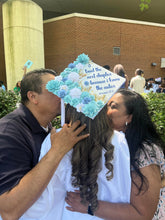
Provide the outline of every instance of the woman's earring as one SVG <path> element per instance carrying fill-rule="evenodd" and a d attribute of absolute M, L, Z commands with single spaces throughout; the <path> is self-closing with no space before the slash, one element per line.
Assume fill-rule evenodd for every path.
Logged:
<path fill-rule="evenodd" d="M 126 120 L 125 126 L 127 127 L 128 123 Z"/>

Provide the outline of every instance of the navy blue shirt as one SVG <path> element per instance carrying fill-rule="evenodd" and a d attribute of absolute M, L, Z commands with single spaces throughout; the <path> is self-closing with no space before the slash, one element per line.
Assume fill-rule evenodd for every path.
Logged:
<path fill-rule="evenodd" d="M 38 162 L 38 157 L 39 159 L 41 145 L 43 141 L 49 132 L 47 133 L 40 125 L 36 119 L 26 106 L 21 104 L 19 108 L 15 110 L 11 113 L 0 119 L 0 194 L 1 194 L 11 189 L 18 184 L 21 178 L 35 166 Z"/>

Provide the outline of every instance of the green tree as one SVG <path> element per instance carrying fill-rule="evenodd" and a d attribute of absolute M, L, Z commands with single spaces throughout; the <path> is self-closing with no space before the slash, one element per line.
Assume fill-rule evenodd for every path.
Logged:
<path fill-rule="evenodd" d="M 142 12 L 145 10 L 147 10 L 149 8 L 151 1 L 152 0 L 140 0 L 140 2 L 139 7 Z"/>

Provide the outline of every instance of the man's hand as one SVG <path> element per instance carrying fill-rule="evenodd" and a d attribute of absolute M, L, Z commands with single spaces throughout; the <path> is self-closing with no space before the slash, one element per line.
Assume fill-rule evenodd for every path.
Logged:
<path fill-rule="evenodd" d="M 83 135 L 79 135 L 86 127 L 86 125 L 85 124 L 79 127 L 78 126 L 80 125 L 80 121 L 76 120 L 72 125 L 64 124 L 63 128 L 57 133 L 56 134 L 55 129 L 52 129 L 51 134 L 51 143 L 52 147 L 54 147 L 60 151 L 58 152 L 64 155 L 70 150 L 71 150 L 76 143 L 83 139 L 87 138 L 90 135 L 88 134 Z"/>
<path fill-rule="evenodd" d="M 89 136 L 89 134 L 82 135 L 78 135 L 85 129 L 86 125 L 79 126 L 81 121 L 77 121 L 71 125 L 65 124 L 60 132 L 56 133 L 54 128 L 52 129 L 51 136 L 51 143 L 52 147 L 48 152 L 31 171 L 28 172 L 13 189 L 0 195 L 0 214 L 3 219 L 9 219 L 16 220 L 20 218 L 28 208 L 32 206 L 32 205 L 39 197 L 43 191 L 46 187 L 64 155 L 79 141 Z"/>

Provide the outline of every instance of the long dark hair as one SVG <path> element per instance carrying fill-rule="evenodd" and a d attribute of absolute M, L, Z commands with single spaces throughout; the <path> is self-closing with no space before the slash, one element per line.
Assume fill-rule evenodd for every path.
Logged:
<path fill-rule="evenodd" d="M 132 115 L 132 121 L 127 126 L 125 134 L 128 144 L 130 152 L 130 158 L 131 164 L 133 168 L 139 176 L 141 179 L 141 185 L 137 188 L 139 188 L 139 194 L 143 188 L 145 182 L 146 189 L 148 188 L 147 186 L 148 182 L 146 178 L 144 177 L 140 171 L 139 166 L 138 166 L 140 162 L 137 157 L 137 153 L 141 151 L 141 150 L 145 152 L 145 144 L 149 145 L 151 147 L 155 157 L 156 157 L 156 153 L 153 147 L 154 143 L 155 144 L 161 148 L 164 149 L 165 145 L 161 139 L 161 138 L 156 129 L 155 125 L 152 121 L 149 112 L 147 104 L 144 98 L 139 94 L 133 91 L 124 89 L 120 89 L 117 93 L 119 93 L 122 95 L 126 109 L 128 115 Z M 137 186 L 135 183 L 134 184 Z"/>
<path fill-rule="evenodd" d="M 86 123 L 86 129 L 81 133 L 85 133 L 89 132 L 91 134 L 88 138 L 77 143 L 73 150 L 71 164 L 72 162 L 72 185 L 75 187 L 79 187 L 80 191 L 80 195 L 82 199 L 82 203 L 85 203 L 87 200 L 91 205 L 91 209 L 93 212 L 97 209 L 98 203 L 97 197 L 98 187 L 97 180 L 98 174 L 101 169 L 100 163 L 101 161 L 102 151 L 103 147 L 106 150 L 104 155 L 105 157 L 105 167 L 109 170 L 106 175 L 107 180 L 110 180 L 113 176 L 113 166 L 111 162 L 113 158 L 113 154 L 114 148 L 110 141 L 113 131 L 109 123 L 107 116 L 107 106 L 105 106 L 93 120 L 87 117 L 83 114 L 76 111 L 76 109 L 67 104 L 66 111 L 66 123 L 77 121 L 75 120 L 80 120 L 82 124 Z"/>

